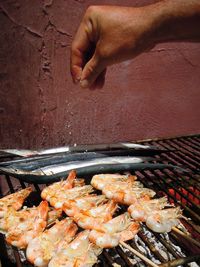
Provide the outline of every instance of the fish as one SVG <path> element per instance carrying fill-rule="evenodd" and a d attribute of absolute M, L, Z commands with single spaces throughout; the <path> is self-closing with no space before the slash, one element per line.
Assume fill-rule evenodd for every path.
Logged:
<path fill-rule="evenodd" d="M 0 170 L 4 173 L 9 174 L 26 182 L 33 183 L 47 183 L 57 181 L 63 176 L 67 175 L 72 170 L 76 170 L 77 175 L 91 175 L 100 173 L 104 173 L 126 171 L 132 171 L 150 169 L 165 169 L 165 168 L 178 170 L 184 173 L 186 170 L 180 167 L 168 164 L 152 163 L 147 162 L 141 157 L 134 157 L 122 156 L 120 157 L 106 157 L 94 159 L 78 161 L 74 161 L 58 164 L 48 166 L 32 170 L 21 169 L 19 165 L 19 168 L 10 166 L 0 167 Z"/>
<path fill-rule="evenodd" d="M 102 144 L 97 144 L 79 145 L 75 144 L 71 146 L 67 146 L 54 148 L 35 150 L 19 149 L 1 149 L 0 152 L 8 153 L 8 154 L 20 156 L 25 157 L 32 156 L 45 155 L 49 155 L 61 153 L 74 152 L 79 152 L 100 151 L 111 150 L 124 149 L 145 150 L 154 150 L 158 152 L 161 151 L 159 150 L 165 151 L 165 149 L 161 149 L 155 146 L 149 145 L 145 145 L 129 142 L 120 142 L 122 143 Z"/>

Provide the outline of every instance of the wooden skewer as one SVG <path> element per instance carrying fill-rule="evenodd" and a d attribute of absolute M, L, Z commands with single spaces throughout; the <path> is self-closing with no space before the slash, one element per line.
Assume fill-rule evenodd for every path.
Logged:
<path fill-rule="evenodd" d="M 186 234 L 182 231 L 175 227 L 172 227 L 172 230 L 180 235 L 192 243 L 199 247 L 200 247 L 200 242 L 197 241 L 191 237 Z"/>
<path fill-rule="evenodd" d="M 157 267 L 159 266 L 150 260 L 145 256 L 136 250 L 134 249 L 130 246 L 124 242 L 122 241 L 120 241 L 120 243 L 121 245 L 129 250 L 134 254 L 140 258 L 151 266 L 153 267 Z"/>

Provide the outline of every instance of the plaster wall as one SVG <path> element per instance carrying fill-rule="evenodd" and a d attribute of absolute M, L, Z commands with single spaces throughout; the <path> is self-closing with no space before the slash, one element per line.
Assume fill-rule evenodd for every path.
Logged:
<path fill-rule="evenodd" d="M 75 143 L 100 143 L 149 138 L 191 134 L 200 132 L 200 43 L 168 43 L 158 45 L 152 50 L 139 56 L 135 59 L 110 67 L 107 73 L 106 83 L 103 89 L 93 91 L 80 88 L 72 84 L 69 68 L 70 45 L 77 28 L 86 9 L 90 4 L 143 5 L 154 1 L 134 0 L 115 1 L 85 0 L 0 0 L 0 147 L 11 148 L 33 148 L 58 146 Z"/>

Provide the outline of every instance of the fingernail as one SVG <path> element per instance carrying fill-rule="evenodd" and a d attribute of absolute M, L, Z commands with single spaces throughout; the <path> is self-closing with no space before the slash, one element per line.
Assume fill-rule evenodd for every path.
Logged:
<path fill-rule="evenodd" d="M 81 87 L 86 88 L 90 87 L 89 86 L 89 84 L 88 80 L 85 79 L 81 81 L 80 82 Z"/>

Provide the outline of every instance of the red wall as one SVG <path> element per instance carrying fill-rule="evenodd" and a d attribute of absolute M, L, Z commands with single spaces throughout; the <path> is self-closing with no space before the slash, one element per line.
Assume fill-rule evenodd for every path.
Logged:
<path fill-rule="evenodd" d="M 149 3 L 154 1 L 130 0 L 123 1 L 55 0 L 42 1 L 18 0 L 0 1 L 0 141 L 0 147 L 15 147 L 31 148 L 55 146 L 71 143 L 94 143 L 119 141 L 200 133 L 200 43 L 180 43 L 160 44 L 151 51 L 140 56 L 133 60 L 122 63 L 109 68 L 107 75 L 106 84 L 102 90 L 92 91 L 73 85 L 70 75 L 69 64 L 70 44 L 86 7 L 92 4 L 100 4 L 133 5 Z"/>

